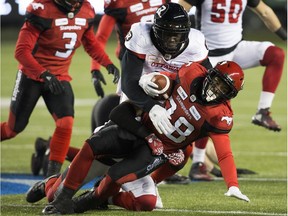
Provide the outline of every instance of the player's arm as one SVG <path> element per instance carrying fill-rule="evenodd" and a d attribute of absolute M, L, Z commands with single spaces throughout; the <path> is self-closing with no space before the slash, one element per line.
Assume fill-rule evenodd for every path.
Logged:
<path fill-rule="evenodd" d="M 253 10 L 252 11 L 256 13 L 264 23 L 270 31 L 277 34 L 281 39 L 286 40 L 287 40 L 287 33 L 285 29 L 282 26 L 277 16 L 272 9 L 272 8 L 267 5 L 261 0 L 258 5 L 254 7 L 249 7 Z"/>
<path fill-rule="evenodd" d="M 90 26 L 90 27 L 84 34 L 81 40 L 85 50 L 90 56 L 93 60 L 97 61 L 103 66 L 106 68 L 109 74 L 113 74 L 114 76 L 113 82 L 116 83 L 117 83 L 120 77 L 120 73 L 118 69 L 112 62 L 109 57 L 103 49 L 99 43 L 98 40 L 96 40 L 93 29 L 93 26 Z"/>
<path fill-rule="evenodd" d="M 122 61 L 122 69 L 121 86 L 123 91 L 127 96 L 134 104 L 142 109 L 146 112 L 149 112 L 153 106 L 158 104 L 159 105 L 160 103 L 153 99 L 145 93 L 139 84 L 140 76 L 141 78 L 144 62 L 145 56 L 141 57 L 136 55 L 136 54 L 131 51 L 127 50 L 124 55 Z"/>
<path fill-rule="evenodd" d="M 102 48 L 104 51 L 108 40 L 113 30 L 116 21 L 114 17 L 104 14 L 101 19 L 95 36 L 96 40 L 98 40 L 99 44 Z M 101 85 L 102 82 L 106 86 L 106 82 L 103 75 L 100 70 L 101 66 L 98 62 L 92 59 L 91 64 L 91 72 L 94 88 L 98 96 L 103 97 L 104 97 L 104 91 Z"/>
<path fill-rule="evenodd" d="M 212 140 L 214 144 L 218 159 L 218 161 L 223 177 L 228 189 L 228 192 L 224 194 L 227 196 L 235 197 L 242 200 L 249 202 L 249 198 L 245 195 L 240 192 L 238 183 L 236 166 L 234 160 L 231 148 L 229 135 L 227 133 L 225 134 L 210 133 L 210 135 L 209 135 Z"/>
<path fill-rule="evenodd" d="M 40 65 L 36 59 L 34 57 L 32 53 L 39 36 L 41 32 L 41 30 L 32 25 L 30 22 L 26 21 L 20 31 L 16 45 L 14 56 L 18 61 L 21 64 L 26 68 L 27 68 L 28 77 L 30 72 L 32 76 L 40 77 L 41 74 L 46 71 L 46 69 Z"/>

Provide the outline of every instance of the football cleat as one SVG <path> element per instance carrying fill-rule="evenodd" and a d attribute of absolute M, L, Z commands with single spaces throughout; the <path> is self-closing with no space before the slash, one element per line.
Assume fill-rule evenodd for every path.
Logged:
<path fill-rule="evenodd" d="M 56 199 L 52 202 L 46 205 L 44 209 L 43 208 L 42 213 L 46 215 L 49 215 L 54 214 L 52 215 L 59 214 L 74 214 L 74 204 L 72 200 L 68 198 L 61 198 L 56 201 Z"/>
<path fill-rule="evenodd" d="M 274 121 L 270 115 L 271 113 L 268 108 L 265 109 L 259 109 L 256 114 L 252 117 L 252 123 L 256 125 L 261 126 L 269 130 L 276 131 L 278 132 L 281 131 L 281 127 Z"/>
<path fill-rule="evenodd" d="M 181 175 L 177 173 L 167 178 L 162 182 L 165 184 L 189 184 L 190 182 L 189 178 L 185 176 Z"/>
<path fill-rule="evenodd" d="M 190 170 L 189 175 L 190 180 L 195 181 L 212 181 L 213 179 L 208 173 L 207 169 L 205 164 L 200 162 L 196 162 L 198 163 L 193 163 Z"/>
<path fill-rule="evenodd" d="M 78 196 L 73 198 L 74 206 L 74 212 L 77 213 L 83 213 L 89 210 L 107 210 L 108 208 L 108 202 L 104 202 L 104 203 L 98 200 L 95 196 L 95 190 L 93 189 L 91 190 L 86 191 Z"/>
<path fill-rule="evenodd" d="M 57 174 L 59 175 L 55 175 L 41 181 L 36 182 L 32 187 L 30 187 L 26 194 L 26 201 L 30 203 L 34 203 L 42 199 L 46 196 L 45 191 L 45 186 L 48 181 L 53 178 L 57 178 L 61 175 Z"/>
<path fill-rule="evenodd" d="M 31 170 L 33 175 L 39 175 L 41 168 L 42 168 L 43 158 L 46 151 L 46 150 L 49 146 L 50 139 L 48 140 L 46 140 L 42 138 L 38 137 L 35 141 L 34 147 L 35 149 L 35 153 L 32 154 L 31 163 Z"/>

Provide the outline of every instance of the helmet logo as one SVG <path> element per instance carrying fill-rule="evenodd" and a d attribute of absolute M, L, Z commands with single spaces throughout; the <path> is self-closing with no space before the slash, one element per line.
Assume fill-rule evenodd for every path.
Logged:
<path fill-rule="evenodd" d="M 221 118 L 221 121 L 224 121 L 224 119 L 227 123 L 227 125 L 231 125 L 231 124 L 233 120 L 233 118 L 232 117 L 224 116 Z"/>
<path fill-rule="evenodd" d="M 164 10 L 165 12 L 167 8 L 166 5 L 162 5 L 162 6 L 158 8 L 156 12 L 159 17 L 161 18 L 163 16 L 164 12 Z"/>
<path fill-rule="evenodd" d="M 132 31 L 129 31 L 126 36 L 125 39 L 125 41 L 129 41 L 132 37 L 133 36 Z"/>

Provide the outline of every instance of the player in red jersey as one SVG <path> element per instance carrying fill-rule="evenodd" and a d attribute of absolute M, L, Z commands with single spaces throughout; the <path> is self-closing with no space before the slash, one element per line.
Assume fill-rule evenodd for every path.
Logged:
<path fill-rule="evenodd" d="M 39 98 L 42 96 L 48 109 L 54 120 L 56 128 L 51 139 L 50 148 L 50 154 L 47 177 L 59 172 L 64 161 L 69 145 L 71 138 L 74 114 L 74 96 L 70 82 L 72 78 L 69 74 L 69 68 L 71 61 L 76 49 L 82 44 L 89 55 L 94 59 L 98 61 L 107 69 L 108 73 L 114 75 L 114 82 L 117 83 L 119 79 L 119 71 L 114 65 L 99 44 L 95 38 L 93 30 L 93 22 L 95 17 L 95 13 L 90 3 L 86 0 L 34 0 L 27 8 L 26 18 L 23 26 L 20 31 L 15 52 L 15 57 L 19 63 L 19 68 L 11 101 L 9 118 L 7 122 L 1 122 L 1 141 L 12 138 L 24 130 L 28 123 L 31 114 Z"/>
<path fill-rule="evenodd" d="M 171 121 L 174 130 L 170 133 L 162 134 L 155 128 L 147 112 L 142 113 L 142 124 L 134 119 L 138 112 L 130 102 L 123 102 L 112 111 L 110 119 L 118 125 L 109 123 L 85 141 L 84 145 L 71 164 L 64 181 L 54 194 L 54 200 L 43 209 L 45 214 L 82 212 L 94 208 L 107 201 L 109 197 L 118 193 L 120 186 L 124 183 L 138 179 L 150 173 L 156 169 L 152 175 L 158 172 L 158 179 L 154 179 L 156 182 L 174 173 L 183 167 L 186 161 L 183 157 L 183 152 L 194 141 L 202 137 L 208 136 L 213 140 L 221 169 L 228 191 L 225 195 L 233 197 L 249 202 L 248 197 L 242 194 L 239 189 L 236 169 L 230 145 L 229 133 L 233 125 L 233 113 L 229 100 L 235 97 L 242 88 L 244 81 L 244 75 L 242 69 L 235 62 L 221 62 L 213 69 L 208 70 L 197 63 L 192 63 L 182 66 L 177 76 L 174 74 L 173 92 L 163 106 L 171 115 Z M 101 169 L 93 166 L 94 159 L 109 162 L 110 159 L 125 156 L 123 160 L 115 163 L 110 167 L 104 178 L 94 190 L 72 200 L 73 196 L 90 172 L 90 170 Z M 176 159 L 173 164 L 173 157 L 176 153 Z"/>
<path fill-rule="evenodd" d="M 263 127 L 273 131 L 280 131 L 281 127 L 272 118 L 269 111 L 273 101 L 277 87 L 280 82 L 284 66 L 285 54 L 283 49 L 268 41 L 248 41 L 243 39 L 242 30 L 243 32 L 242 21 L 243 14 L 246 8 L 251 9 L 251 11 L 258 15 L 269 30 L 279 36 L 282 40 L 287 40 L 287 34 L 273 10 L 261 0 L 241 0 L 235 1 L 225 0 L 221 1 L 215 0 L 205 0 L 201 1 L 193 0 L 179 0 L 179 2 L 188 12 L 192 6 L 197 6 L 198 27 L 205 36 L 209 50 L 209 58 L 213 66 L 218 62 L 224 60 L 231 60 L 236 62 L 244 69 L 260 66 L 264 66 L 265 70 L 262 81 L 262 89 L 258 105 L 258 109 L 256 113 L 252 118 L 252 123 Z M 198 143 L 193 150 L 193 163 L 188 176 L 193 179 L 207 180 L 207 175 L 203 175 L 200 171 L 204 163 L 205 151 L 205 147 L 207 142 L 203 141 L 202 143 Z"/>

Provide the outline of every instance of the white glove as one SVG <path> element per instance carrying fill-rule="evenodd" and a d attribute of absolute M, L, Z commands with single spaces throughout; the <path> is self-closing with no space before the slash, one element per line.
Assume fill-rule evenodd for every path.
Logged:
<path fill-rule="evenodd" d="M 164 133 L 165 135 L 170 134 L 176 129 L 172 126 L 172 125 L 169 119 L 171 119 L 170 115 L 169 114 L 166 109 L 158 105 L 154 105 L 150 111 L 149 114 L 149 116 L 154 126 L 159 133 L 162 134 Z"/>
<path fill-rule="evenodd" d="M 231 186 L 229 189 L 224 195 L 230 197 L 234 197 L 238 199 L 243 200 L 247 202 L 250 202 L 249 198 L 246 195 L 242 194 L 238 187 L 234 186 Z"/>
<path fill-rule="evenodd" d="M 142 88 L 146 94 L 152 97 L 156 97 L 159 96 L 159 90 L 157 90 L 158 86 L 157 84 L 151 81 L 154 76 L 159 74 L 161 73 L 154 72 L 152 73 L 142 75 L 139 81 L 139 84 Z"/>

